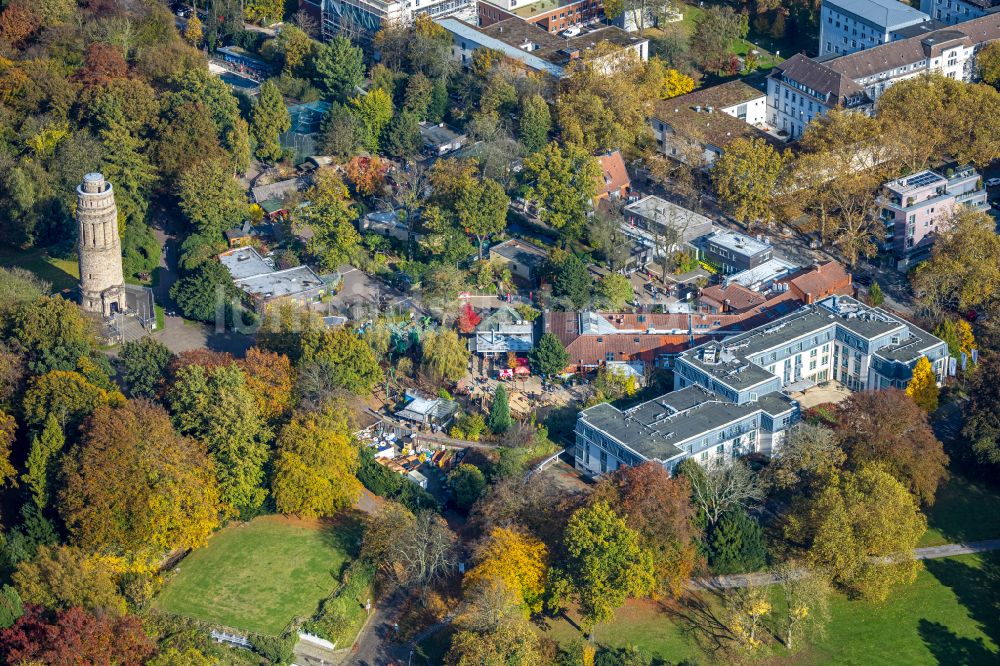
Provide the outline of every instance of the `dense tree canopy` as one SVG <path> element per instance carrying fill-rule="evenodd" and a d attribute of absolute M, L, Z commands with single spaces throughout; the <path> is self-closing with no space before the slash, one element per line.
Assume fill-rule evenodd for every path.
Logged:
<path fill-rule="evenodd" d="M 66 485 L 60 497 L 60 511 L 74 543 L 89 551 L 141 560 L 159 558 L 165 550 L 200 547 L 218 524 L 221 508 L 213 465 L 202 444 L 177 434 L 163 408 L 135 400 L 120 408 L 100 407 L 84 426 L 82 444 L 68 454 L 64 467 Z"/>

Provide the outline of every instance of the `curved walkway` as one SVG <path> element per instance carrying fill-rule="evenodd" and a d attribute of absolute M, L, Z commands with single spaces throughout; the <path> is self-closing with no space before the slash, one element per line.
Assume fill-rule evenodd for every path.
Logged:
<path fill-rule="evenodd" d="M 777 578 L 774 574 L 766 572 L 754 573 L 692 579 L 688 585 L 689 589 L 711 589 L 718 590 L 769 585 L 777 583 Z M 1000 538 L 975 542 L 951 544 L 914 549 L 915 558 L 919 560 L 937 559 L 961 555 L 988 552 L 1000 550 Z"/>

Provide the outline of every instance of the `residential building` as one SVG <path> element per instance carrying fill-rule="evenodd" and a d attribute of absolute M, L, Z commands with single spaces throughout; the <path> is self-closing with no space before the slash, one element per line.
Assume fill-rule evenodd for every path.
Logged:
<path fill-rule="evenodd" d="M 483 23 L 478 27 L 454 17 L 438 19 L 436 23 L 448 31 L 453 37 L 452 59 L 467 66 L 471 63 L 474 51 L 483 47 L 502 53 L 509 62 L 515 64 L 527 73 L 543 73 L 559 79 L 565 76 L 567 67 L 572 61 L 581 58 L 598 44 L 613 44 L 623 51 L 633 52 L 642 61 L 648 60 L 649 40 L 630 34 L 614 26 L 597 26 L 570 36 L 550 33 L 535 23 L 527 22 L 519 18 L 507 18 L 501 21 Z"/>
<path fill-rule="evenodd" d="M 624 219 L 622 229 L 627 237 L 637 246 L 629 255 L 636 258 L 637 268 L 643 268 L 662 254 L 683 251 L 698 257 L 699 249 L 691 243 L 696 239 L 711 233 L 713 229 L 712 221 L 706 217 L 653 195 L 649 195 L 627 205 L 623 209 Z"/>
<path fill-rule="evenodd" d="M 627 198 L 631 188 L 631 182 L 622 156 L 619 150 L 614 151 L 597 157 L 600 167 L 601 173 L 598 178 L 596 198 L 597 201 L 603 200 L 616 201 Z"/>
<path fill-rule="evenodd" d="M 230 248 L 242 247 L 251 243 L 253 235 L 252 227 L 249 220 L 245 220 L 240 227 L 235 227 L 225 231 L 224 235 Z"/>
<path fill-rule="evenodd" d="M 1000 4 L 1000 0 L 921 0 L 919 9 L 934 19 L 948 25 L 953 25 L 984 16 L 996 10 Z"/>
<path fill-rule="evenodd" d="M 812 59 L 798 53 L 777 66 L 769 75 L 767 85 L 767 109 L 769 126 L 795 139 L 800 137 L 811 120 L 837 107 L 870 113 L 876 101 L 886 89 L 900 81 L 929 73 L 937 73 L 956 80 L 973 81 L 978 77 L 974 54 L 985 44 L 1000 39 L 1000 13 L 992 13 L 951 27 L 926 32 L 871 48 L 827 59 Z"/>
<path fill-rule="evenodd" d="M 719 229 L 699 240 L 699 244 L 703 249 L 705 260 L 710 263 L 717 265 L 723 273 L 727 275 L 755 268 L 771 260 L 773 253 L 773 247 L 761 237 L 755 238 L 735 231 L 724 229 Z"/>
<path fill-rule="evenodd" d="M 774 145 L 781 143 L 777 139 L 763 131 L 767 118 L 767 94 L 739 80 L 729 82 L 656 103 L 650 121 L 654 136 L 661 151 L 668 156 L 692 166 L 708 168 L 731 142 L 739 138 L 764 140 Z"/>
<path fill-rule="evenodd" d="M 423 141 L 424 152 L 430 155 L 438 157 L 446 155 L 459 149 L 464 145 L 467 139 L 466 135 L 455 132 L 443 123 L 437 124 L 421 121 L 419 125 L 419 132 Z"/>
<path fill-rule="evenodd" d="M 830 296 L 762 326 L 717 342 L 711 342 L 681 353 L 674 364 L 675 389 L 698 385 L 738 404 L 756 401 L 759 397 L 778 390 L 800 390 L 806 386 L 833 379 L 851 390 L 868 390 L 905 387 L 911 378 L 913 368 L 921 357 L 929 358 L 938 378 L 943 378 L 947 369 L 948 346 L 940 339 L 880 309 L 869 307 L 849 296 Z"/>
<path fill-rule="evenodd" d="M 548 253 L 543 249 L 519 239 L 513 238 L 489 248 L 489 259 L 510 269 L 512 276 L 517 280 L 533 285 L 538 279 L 541 270 L 548 258 Z"/>
<path fill-rule="evenodd" d="M 880 216 L 886 226 L 886 231 L 883 250 L 894 255 L 899 270 L 907 270 L 914 264 L 927 259 L 936 236 L 947 229 L 947 224 L 956 206 L 963 205 L 980 210 L 989 210 L 987 192 L 977 171 L 970 166 L 942 173 L 926 170 L 886 183 L 879 198 Z"/>
<path fill-rule="evenodd" d="M 359 231 L 369 231 L 404 242 L 411 240 L 420 241 L 425 237 L 421 234 L 413 233 L 409 226 L 402 221 L 403 210 L 393 210 L 391 211 L 376 211 L 368 213 L 358 220 Z"/>
<path fill-rule="evenodd" d="M 370 43 L 376 33 L 384 27 L 392 25 L 407 25 L 413 22 L 417 15 L 424 14 L 437 18 L 458 14 L 471 10 L 471 0 L 299 0 L 300 9 L 316 20 L 321 27 L 323 40 L 327 40 L 337 35 L 345 35 L 363 43 Z"/>
<path fill-rule="evenodd" d="M 506 357 L 508 353 L 525 354 L 534 347 L 534 325 L 511 307 L 504 305 L 482 319 L 470 340 L 470 351 L 488 357 Z"/>
<path fill-rule="evenodd" d="M 799 404 L 787 394 L 831 378 L 856 391 L 905 386 L 918 359 L 927 356 L 939 377 L 946 371 L 947 343 L 877 308 L 870 308 L 850 297 L 832 296 L 747 332 L 681 352 L 674 362 L 675 391 L 622 412 L 606 402 L 579 412 L 576 428 L 575 467 L 594 476 L 653 460 L 673 472 L 681 461 L 691 458 L 704 465 L 728 461 L 753 453 L 770 454 L 781 448 L 789 429 L 800 417 Z"/>
<path fill-rule="evenodd" d="M 402 409 L 394 414 L 399 418 L 436 429 L 445 428 L 454 418 L 460 406 L 455 401 L 438 397 L 432 398 L 424 396 L 418 393 L 407 391 L 405 395 L 407 401 Z"/>
<path fill-rule="evenodd" d="M 757 310 L 760 306 L 772 308 L 779 302 L 790 300 L 807 305 L 832 295 L 853 295 L 854 291 L 850 274 L 838 262 L 831 261 L 797 270 L 794 266 L 775 279 L 758 281 L 749 285 L 729 278 L 723 284 L 706 287 L 697 298 L 697 303 L 700 308 L 714 314 L 719 313 L 735 314 Z M 753 269 L 735 274 L 734 278 L 768 267 L 772 260 Z"/>
<path fill-rule="evenodd" d="M 230 250 L 219 255 L 219 260 L 228 270 L 248 306 L 258 313 L 262 313 L 270 303 L 281 300 L 289 300 L 307 306 L 320 302 L 321 298 L 329 292 L 329 287 L 325 281 L 309 267 L 304 265 L 282 270 L 274 270 L 273 261 L 265 260 L 253 247 L 243 247 Z"/>
<path fill-rule="evenodd" d="M 479 24 L 484 27 L 512 18 L 535 25 L 550 33 L 557 33 L 582 24 L 604 18 L 604 6 L 602 0 L 478 0 L 477 9 Z"/>
<path fill-rule="evenodd" d="M 609 363 L 642 361 L 647 367 L 666 367 L 671 359 L 692 344 L 739 330 L 743 317 L 734 315 L 712 316 L 706 314 L 616 313 L 546 311 L 543 315 L 543 330 L 558 337 L 569 354 L 569 364 L 565 371 L 571 373 L 585 373 L 594 371 Z"/>
<path fill-rule="evenodd" d="M 723 276 L 723 285 L 728 286 L 736 284 L 754 291 L 766 291 L 771 289 L 775 283 L 797 270 L 798 266 L 782 259 L 774 257 L 746 269 Z"/>
<path fill-rule="evenodd" d="M 929 15 L 898 0 L 822 0 L 820 17 L 819 56 L 830 54 L 846 54 L 894 41 L 910 34 L 903 29 L 931 21 Z"/>

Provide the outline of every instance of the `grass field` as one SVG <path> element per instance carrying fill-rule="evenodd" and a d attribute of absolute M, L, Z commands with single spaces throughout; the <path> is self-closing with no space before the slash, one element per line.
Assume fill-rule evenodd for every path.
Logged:
<path fill-rule="evenodd" d="M 44 250 L 19 251 L 8 247 L 0 247 L 0 266 L 7 267 L 20 267 L 30 271 L 51 284 L 54 291 L 75 287 L 79 281 L 79 267 L 76 259 L 62 259 L 49 256 Z"/>
<path fill-rule="evenodd" d="M 342 567 L 356 550 L 359 532 L 356 522 L 346 520 L 333 525 L 264 516 L 247 523 L 230 526 L 213 536 L 206 547 L 193 552 L 181 561 L 176 574 L 167 584 L 155 601 L 155 607 L 165 611 L 247 631 L 278 635 L 294 617 L 310 617 L 317 609 L 319 602 L 335 589 Z"/>
<path fill-rule="evenodd" d="M 791 655 L 775 641 L 773 647 L 757 662 L 764 664 L 866 665 L 871 664 L 904 664 L 908 666 L 940 664 L 1000 664 L 1000 554 L 965 556 L 928 561 L 913 585 L 899 592 L 883 606 L 837 596 L 832 606 L 832 619 L 825 637 Z M 699 645 L 697 626 L 704 626 L 712 614 L 677 608 L 666 610 L 650 602 L 631 602 L 619 610 L 615 622 L 596 628 L 595 642 L 614 647 L 633 645 L 669 663 L 687 660 L 700 664 L 715 663 L 716 658 Z M 542 632 L 562 644 L 580 637 L 580 633 L 563 618 L 553 622 Z M 715 599 L 708 599 L 707 609 L 713 612 L 719 607 Z"/>
<path fill-rule="evenodd" d="M 948 481 L 939 488 L 934 506 L 926 511 L 928 519 L 928 530 L 921 540 L 919 546 L 932 546 L 950 543 L 1000 538 L 1000 494 L 990 486 L 954 474 Z"/>

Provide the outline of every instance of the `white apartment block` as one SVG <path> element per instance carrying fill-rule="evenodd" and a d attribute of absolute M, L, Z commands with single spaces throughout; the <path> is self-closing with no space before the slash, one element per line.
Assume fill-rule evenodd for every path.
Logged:
<path fill-rule="evenodd" d="M 917 361 L 926 356 L 940 379 L 947 371 L 948 351 L 946 342 L 878 308 L 871 308 L 848 296 L 830 296 L 757 328 L 684 351 L 674 361 L 674 391 L 624 412 L 604 403 L 580 412 L 576 428 L 575 462 L 578 469 L 594 476 L 654 459 L 672 472 L 681 461 L 691 457 L 703 465 L 757 452 L 769 454 L 780 448 L 788 430 L 799 418 L 799 405 L 789 394 L 832 379 L 855 391 L 906 387 Z"/>
<path fill-rule="evenodd" d="M 887 88 L 898 82 L 927 73 L 937 73 L 956 80 L 971 81 L 976 80 L 975 53 L 985 44 L 1000 38 L 1000 14 L 991 14 L 953 27 L 936 30 L 917 36 L 829 59 L 811 59 L 799 53 L 777 66 L 768 77 L 767 105 L 769 126 L 787 133 L 793 139 L 799 138 L 810 121 L 818 115 L 825 115 L 829 109 L 838 107 L 870 112 L 875 102 Z"/>
<path fill-rule="evenodd" d="M 953 25 L 984 16 L 1000 5 L 997 0 L 921 0 L 920 7 L 921 11 L 927 14 L 933 19 L 949 25 Z"/>
<path fill-rule="evenodd" d="M 449 16 L 466 11 L 470 11 L 473 5 L 472 0 L 303 0 L 304 4 L 312 5 L 320 1 L 321 24 L 324 40 L 339 34 L 345 34 L 359 41 L 368 41 L 382 28 L 389 25 L 410 24 L 418 14 L 426 14 L 434 18 Z"/>
<path fill-rule="evenodd" d="M 930 18 L 927 14 L 897 0 L 823 0 L 821 7 L 819 47 L 819 57 L 831 54 L 848 54 L 912 36 L 912 31 L 905 29 L 929 22 Z"/>

